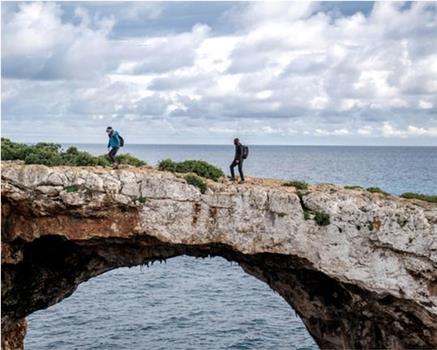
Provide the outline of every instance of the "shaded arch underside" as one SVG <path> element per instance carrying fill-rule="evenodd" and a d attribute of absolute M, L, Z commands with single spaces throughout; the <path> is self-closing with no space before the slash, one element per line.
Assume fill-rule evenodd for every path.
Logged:
<path fill-rule="evenodd" d="M 184 255 L 197 257 L 220 256 L 230 261 L 236 262 L 248 273 L 265 282 L 285 299 L 301 317 L 309 332 L 321 348 L 395 348 L 430 347 L 433 335 L 426 336 L 427 325 L 423 321 L 433 322 L 428 314 L 414 304 L 388 296 L 377 295 L 364 290 L 355 285 L 342 283 L 313 268 L 309 262 L 295 256 L 265 253 L 250 255 L 240 253 L 223 244 L 192 245 L 169 244 L 147 236 L 126 239 L 120 238 L 104 238 L 76 241 L 67 240 L 60 236 L 53 235 L 42 237 L 26 243 L 18 240 L 9 243 L 10 251 L 24 255 L 19 264 L 2 264 L 2 326 L 4 333 L 3 342 L 23 336 L 23 321 L 26 316 L 37 310 L 43 309 L 60 301 L 73 293 L 80 283 L 105 272 L 120 267 L 147 264 L 154 261 Z"/>

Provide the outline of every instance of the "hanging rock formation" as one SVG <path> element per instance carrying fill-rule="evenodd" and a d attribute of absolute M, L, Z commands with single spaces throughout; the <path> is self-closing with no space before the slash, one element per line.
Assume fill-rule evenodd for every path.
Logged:
<path fill-rule="evenodd" d="M 284 298 L 300 316 L 310 333 L 321 348 L 437 348 L 437 204 L 375 194 L 362 190 L 349 190 L 331 185 L 317 185 L 299 193 L 292 187 L 281 186 L 281 181 L 254 179 L 243 185 L 208 182 L 209 188 L 205 194 L 176 175 L 145 167 L 114 170 L 89 167 L 51 167 L 3 163 L 2 170 L 2 349 L 16 349 L 22 346 L 25 333 L 25 317 L 33 312 L 57 303 L 72 294 L 80 283 L 117 267 L 139 265 L 184 254 L 198 257 L 219 256 L 238 262 L 245 271 L 264 281 Z M 329 223 L 314 220 L 317 213 L 329 214 Z"/>

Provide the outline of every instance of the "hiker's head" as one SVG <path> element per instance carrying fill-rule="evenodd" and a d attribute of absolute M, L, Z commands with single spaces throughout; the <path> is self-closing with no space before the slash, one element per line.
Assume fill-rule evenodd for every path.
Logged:
<path fill-rule="evenodd" d="M 235 138 L 234 141 L 233 139 L 234 145 L 238 145 L 240 142 L 239 138 Z"/>
<path fill-rule="evenodd" d="M 111 134 L 113 130 L 114 129 L 110 126 L 108 126 L 106 130 L 107 135 L 108 134 Z"/>

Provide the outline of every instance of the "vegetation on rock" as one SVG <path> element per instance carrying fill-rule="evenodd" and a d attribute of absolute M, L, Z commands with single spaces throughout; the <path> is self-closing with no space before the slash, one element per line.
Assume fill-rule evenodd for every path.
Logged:
<path fill-rule="evenodd" d="M 390 194 L 386 192 L 381 189 L 382 188 L 376 187 L 371 187 L 367 188 L 367 191 L 373 193 L 379 193 L 384 195 L 388 195 Z"/>
<path fill-rule="evenodd" d="M 292 180 L 293 181 L 289 181 L 283 184 L 285 186 L 295 187 L 296 189 L 303 190 L 307 190 L 308 188 L 308 184 L 306 182 L 302 181 Z"/>
<path fill-rule="evenodd" d="M 69 147 L 65 152 L 62 148 L 60 144 L 50 143 L 38 143 L 35 145 L 29 145 L 20 143 L 16 143 L 6 138 L 1 138 L 1 160 L 19 160 L 23 161 L 27 164 L 41 164 L 49 166 L 67 165 L 72 166 L 107 166 L 111 165 L 110 160 L 104 155 L 98 156 L 94 156 L 87 152 L 78 150 L 76 147 Z M 147 163 L 129 154 L 122 154 L 116 158 L 120 164 L 126 164 L 136 166 L 141 166 Z"/>
<path fill-rule="evenodd" d="M 346 189 L 363 189 L 363 188 L 362 186 L 354 185 L 347 185 L 343 187 Z"/>
<path fill-rule="evenodd" d="M 330 224 L 330 218 L 328 214 L 323 212 L 316 212 L 314 218 L 315 222 L 320 226 L 325 226 Z"/>
<path fill-rule="evenodd" d="M 142 204 L 146 203 L 147 199 L 141 195 L 141 196 L 137 198 L 137 201 L 141 204 Z"/>
<path fill-rule="evenodd" d="M 411 199 L 418 199 L 429 202 L 436 203 L 437 203 L 437 195 L 427 195 L 419 193 L 411 192 L 408 192 L 401 194 L 401 197 Z"/>
<path fill-rule="evenodd" d="M 196 160 L 188 160 L 180 162 L 176 162 L 170 159 L 164 159 L 159 164 L 159 170 L 175 172 L 180 173 L 193 173 L 199 176 L 217 181 L 221 177 L 225 175 L 222 170 L 204 161 Z"/>
<path fill-rule="evenodd" d="M 79 186 L 75 185 L 73 185 L 65 187 L 65 191 L 68 193 L 78 192 L 79 190 Z"/>
<path fill-rule="evenodd" d="M 206 192 L 208 187 L 206 181 L 199 176 L 193 174 L 189 174 L 184 177 L 188 184 L 195 186 L 199 189 L 202 194 Z"/>

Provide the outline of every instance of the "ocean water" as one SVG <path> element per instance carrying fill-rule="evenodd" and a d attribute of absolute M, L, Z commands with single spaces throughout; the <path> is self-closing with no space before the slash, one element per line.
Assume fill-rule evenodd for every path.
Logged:
<path fill-rule="evenodd" d="M 111 271 L 81 284 L 72 296 L 47 309 L 36 312 L 28 317 L 28 331 L 25 341 L 25 349 L 243 349 L 318 349 L 302 322 L 288 305 L 264 283 L 244 273 L 237 264 L 232 264 L 221 258 L 197 259 L 190 257 L 178 257 L 148 267 L 122 268 Z M 394 194 L 411 191 L 437 195 L 437 147 L 331 147 L 309 146 L 251 146 L 249 159 L 245 163 L 246 175 L 351 185 L 376 186 Z M 233 154 L 233 146 L 128 145 L 123 150 L 144 159 L 150 164 L 156 164 L 160 159 L 171 158 L 175 160 L 203 159 L 227 170 Z M 105 152 L 105 145 L 80 145 L 78 147 L 99 155 Z"/>

